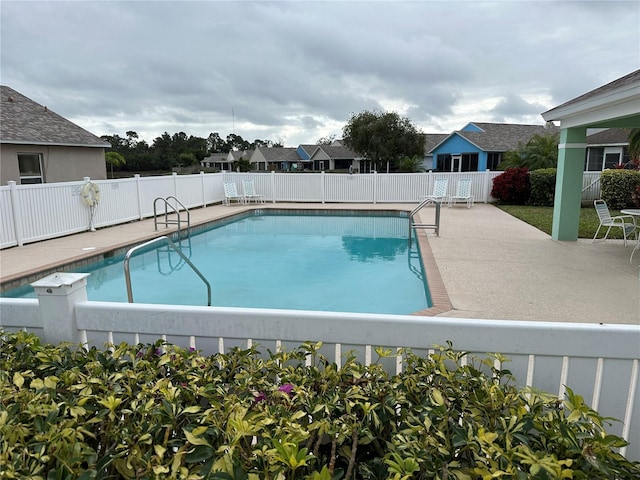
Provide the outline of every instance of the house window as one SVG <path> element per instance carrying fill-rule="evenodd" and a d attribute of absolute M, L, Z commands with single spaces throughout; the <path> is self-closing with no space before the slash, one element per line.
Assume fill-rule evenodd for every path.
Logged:
<path fill-rule="evenodd" d="M 20 184 L 38 184 L 43 183 L 42 168 L 42 155 L 38 153 L 18 153 L 18 161 L 20 176 Z"/>
<path fill-rule="evenodd" d="M 595 148 L 591 147 L 593 148 L 588 148 L 586 162 L 586 171 L 603 171 L 604 148 Z"/>
<path fill-rule="evenodd" d="M 487 166 L 486 168 L 490 170 L 497 170 L 498 167 L 501 161 L 501 153 L 499 152 L 488 152 L 487 157 Z"/>
<path fill-rule="evenodd" d="M 604 160 L 604 167 L 605 169 L 614 168 L 618 165 L 620 164 L 620 153 L 616 152 L 615 153 L 609 152 L 608 151 L 605 155 Z"/>
<path fill-rule="evenodd" d="M 437 154 L 437 170 L 441 171 L 457 172 L 478 171 L 478 153 L 466 153 L 462 154 L 457 154 L 452 156 L 451 154 Z"/>
<path fill-rule="evenodd" d="M 469 154 L 462 154 L 461 159 L 460 172 L 474 171 L 478 171 L 478 153 L 471 153 Z"/>
<path fill-rule="evenodd" d="M 436 166 L 436 170 L 439 171 L 451 171 L 451 155 L 449 154 L 439 154 L 437 155 Z"/>

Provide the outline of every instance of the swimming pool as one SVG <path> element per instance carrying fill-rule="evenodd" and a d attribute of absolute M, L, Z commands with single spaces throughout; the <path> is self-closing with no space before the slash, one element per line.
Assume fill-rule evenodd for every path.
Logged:
<path fill-rule="evenodd" d="M 183 252 L 210 282 L 212 289 L 212 305 L 254 308 L 287 309 L 396 314 L 408 314 L 431 307 L 431 301 L 417 242 L 408 245 L 408 216 L 404 212 L 315 211 L 257 209 L 193 230 L 190 238 L 178 242 Z M 138 252 L 130 258 L 131 283 L 135 302 L 184 305 L 207 305 L 206 287 L 202 281 L 176 253 L 162 247 Z M 124 253 L 72 270 L 90 273 L 87 289 L 89 300 L 127 302 L 123 263 Z M 31 286 L 19 290 L 4 292 L 3 296 L 34 296 Z"/>

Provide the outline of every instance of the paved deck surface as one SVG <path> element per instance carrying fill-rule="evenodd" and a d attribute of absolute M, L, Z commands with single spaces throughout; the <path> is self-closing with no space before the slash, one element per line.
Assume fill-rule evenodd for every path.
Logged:
<path fill-rule="evenodd" d="M 636 253 L 633 266 L 629 261 L 632 246 L 624 247 L 621 240 L 595 244 L 588 240 L 573 242 L 557 242 L 544 233 L 490 205 L 476 204 L 471 210 L 462 206 L 442 208 L 440 237 L 421 232 L 421 248 L 430 247 L 431 253 L 425 252 L 425 261 L 430 263 L 428 277 L 439 297 L 440 308 L 433 309 L 435 314 L 448 317 L 469 318 L 640 324 L 640 253 Z M 0 251 L 0 274 L 2 283 L 30 276 L 32 281 L 42 278 L 42 270 L 55 271 L 57 266 L 152 238 L 171 230 L 156 232 L 151 219 L 7 249 Z M 411 210 L 414 204 L 323 204 L 291 204 L 279 203 L 258 206 L 262 208 L 399 209 Z M 216 205 L 191 211 L 191 224 L 196 225 L 253 207 Z M 421 211 L 422 222 L 432 222 L 434 207 L 427 207 Z"/>

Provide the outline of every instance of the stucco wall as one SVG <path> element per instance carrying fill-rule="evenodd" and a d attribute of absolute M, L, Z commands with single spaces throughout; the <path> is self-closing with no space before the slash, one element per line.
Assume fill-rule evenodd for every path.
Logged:
<path fill-rule="evenodd" d="M 23 145 L 1 144 L 0 149 L 0 184 L 6 185 L 8 181 L 15 181 L 20 185 L 20 175 L 18 165 L 18 153 L 38 153 L 42 155 L 42 172 L 45 183 L 72 181 L 80 180 L 84 177 L 90 177 L 96 180 L 102 180 L 107 178 L 106 173 L 105 153 L 104 148 L 84 147 L 67 147 L 32 145 Z"/>

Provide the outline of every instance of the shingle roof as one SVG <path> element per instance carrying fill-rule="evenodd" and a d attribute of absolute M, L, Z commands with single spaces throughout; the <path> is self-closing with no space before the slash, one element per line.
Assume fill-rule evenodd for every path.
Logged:
<path fill-rule="evenodd" d="M 611 128 L 600 132 L 586 136 L 586 145 L 596 145 L 619 144 L 625 145 L 629 143 L 629 130 L 618 128 Z"/>
<path fill-rule="evenodd" d="M 0 86 L 0 143 L 69 146 L 110 147 L 110 144 L 45 107 L 37 103 L 7 86 Z"/>
<path fill-rule="evenodd" d="M 299 148 L 301 148 L 310 156 L 314 153 L 318 146 L 317 144 L 301 144 L 300 143 Z"/>
<path fill-rule="evenodd" d="M 425 134 L 425 152 L 428 153 L 436 146 L 444 140 L 450 135 L 448 134 Z"/>
<path fill-rule="evenodd" d="M 228 154 L 226 153 L 214 153 L 209 156 L 202 159 L 203 162 L 227 162 L 228 160 L 227 161 Z"/>
<path fill-rule="evenodd" d="M 336 146 L 320 145 L 319 148 L 323 150 L 331 159 L 352 159 L 360 157 L 355 152 L 347 147 L 335 145 Z"/>
<path fill-rule="evenodd" d="M 543 114 L 577 103 L 592 97 L 600 95 L 624 86 L 636 84 L 640 81 L 640 69 L 639 69 L 600 87 L 586 93 L 568 101 L 545 112 Z"/>
<path fill-rule="evenodd" d="M 528 142 L 535 135 L 543 135 L 558 132 L 559 128 L 552 124 L 546 125 L 499 124 L 495 123 L 490 123 L 470 122 L 482 131 L 470 131 L 462 130 L 453 132 L 451 135 L 456 134 L 464 138 L 473 144 L 481 150 L 489 152 L 503 152 L 514 150 L 520 144 Z"/>
<path fill-rule="evenodd" d="M 288 147 L 269 147 L 265 148 L 259 147 L 255 150 L 259 150 L 267 162 L 268 161 L 284 161 L 297 162 L 302 160 L 297 153 L 296 148 Z"/>

